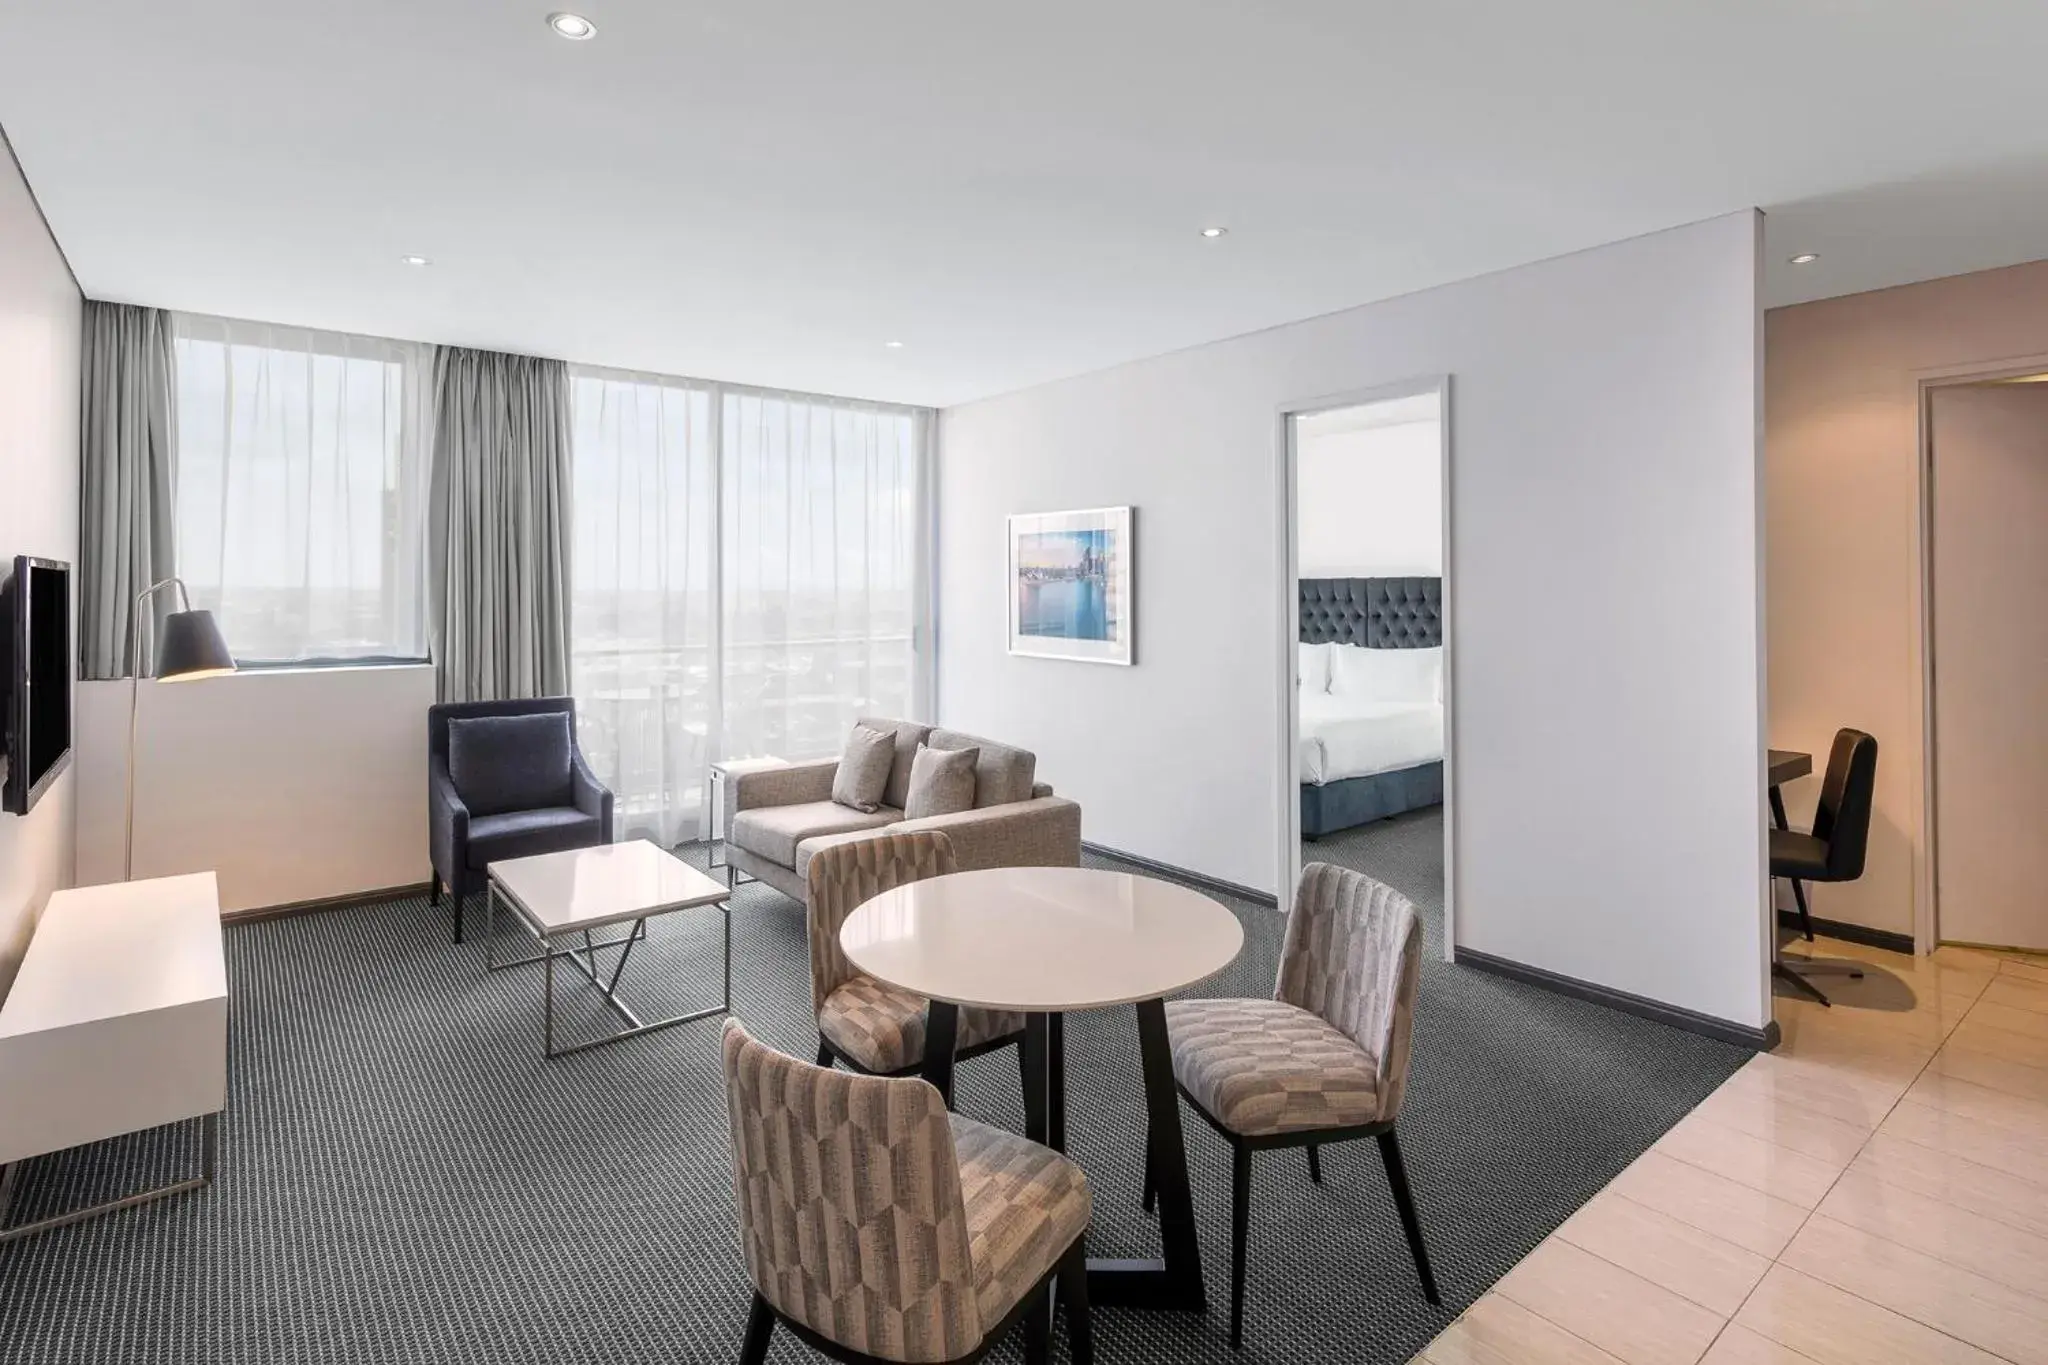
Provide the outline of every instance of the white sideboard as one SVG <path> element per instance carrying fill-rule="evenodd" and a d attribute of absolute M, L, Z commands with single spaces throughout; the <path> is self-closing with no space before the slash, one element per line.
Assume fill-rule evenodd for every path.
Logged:
<path fill-rule="evenodd" d="M 0 1241 L 197 1186 L 210 1181 L 215 1163 L 218 1115 L 225 1105 L 228 998 L 218 891 L 213 872 L 59 891 L 50 897 L 10 991 L 0 1009 L 0 1164 Z M 204 1121 L 202 1175 L 22 1228 L 5 1229 L 7 1209 L 22 1159 L 190 1118 Z"/>

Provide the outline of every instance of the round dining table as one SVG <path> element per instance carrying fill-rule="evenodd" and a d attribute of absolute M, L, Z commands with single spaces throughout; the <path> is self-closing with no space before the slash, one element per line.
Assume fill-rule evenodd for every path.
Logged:
<path fill-rule="evenodd" d="M 1162 1255 L 1156 1260 L 1090 1260 L 1088 1290 L 1092 1303 L 1202 1312 L 1205 1300 L 1177 1090 L 1165 1018 L 1164 996 L 1207 979 L 1231 963 L 1243 948 L 1243 929 L 1233 912 L 1205 895 L 1180 885 L 1125 872 L 1067 866 L 969 870 L 905 884 L 867 901 L 846 918 L 839 937 L 847 958 L 864 973 L 929 1000 L 923 1073 L 950 1101 L 959 1007 L 980 1007 L 1025 1014 L 1026 1137 L 1065 1149 L 1064 1015 L 1083 1010 L 1133 1005 L 1137 1016 L 1141 1080 L 1148 1119 L 1148 1163 L 1156 1178 Z"/>

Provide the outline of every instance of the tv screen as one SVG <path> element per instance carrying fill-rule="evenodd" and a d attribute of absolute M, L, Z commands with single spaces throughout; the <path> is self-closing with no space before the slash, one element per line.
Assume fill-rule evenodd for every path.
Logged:
<path fill-rule="evenodd" d="M 72 745 L 72 675 L 70 566 L 61 562 L 17 555 L 5 592 L 6 692 L 4 706 L 6 778 L 0 790 L 0 805 L 13 814 L 26 814 L 70 760 Z"/>

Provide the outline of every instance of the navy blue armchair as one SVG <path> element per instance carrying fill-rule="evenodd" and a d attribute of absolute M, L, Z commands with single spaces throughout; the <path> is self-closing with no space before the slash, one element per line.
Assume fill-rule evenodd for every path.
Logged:
<path fill-rule="evenodd" d="M 486 868 L 493 861 L 604 844 L 612 841 L 613 796 L 593 775 L 575 742 L 575 708 L 571 698 L 538 699 L 436 704 L 429 709 L 429 800 L 434 904 L 444 885 L 452 897 L 454 942 L 463 941 L 465 896 L 470 889 L 484 885 Z"/>

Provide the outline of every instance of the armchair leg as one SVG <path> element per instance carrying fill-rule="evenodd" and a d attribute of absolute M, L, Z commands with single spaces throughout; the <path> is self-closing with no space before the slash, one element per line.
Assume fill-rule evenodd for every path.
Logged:
<path fill-rule="evenodd" d="M 765 1365 L 775 1324 L 775 1316 L 765 1298 L 757 1292 L 753 1298 L 740 1357 L 740 1365 Z"/>
<path fill-rule="evenodd" d="M 1395 1133 L 1390 1129 L 1378 1135 L 1378 1141 L 1393 1195 L 1427 1300 L 1432 1305 L 1441 1304 Z"/>
<path fill-rule="evenodd" d="M 441 897 L 442 884 L 438 873 L 433 873 L 430 877 L 430 905 L 438 905 Z"/>
<path fill-rule="evenodd" d="M 464 941 L 464 907 L 466 892 L 465 879 L 459 875 L 449 882 L 449 889 L 452 906 L 452 918 L 453 942 L 459 945 Z"/>

